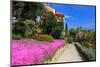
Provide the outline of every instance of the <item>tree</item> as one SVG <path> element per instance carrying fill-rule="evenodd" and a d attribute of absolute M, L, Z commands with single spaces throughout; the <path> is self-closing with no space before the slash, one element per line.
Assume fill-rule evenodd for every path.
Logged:
<path fill-rule="evenodd" d="M 68 31 L 68 26 L 69 25 L 65 24 L 66 32 Z"/>
<path fill-rule="evenodd" d="M 42 13 L 46 10 L 43 4 L 42 3 L 38 3 L 34 2 L 36 3 L 28 2 L 18 2 L 14 1 L 13 4 L 13 16 L 16 16 L 18 20 L 19 19 L 33 19 L 34 16 L 34 20 L 38 15 L 42 15 Z"/>
<path fill-rule="evenodd" d="M 46 34 L 51 34 L 52 33 L 54 28 L 55 28 L 57 21 L 55 16 L 52 12 L 48 12 L 47 16 L 45 18 L 41 27 L 42 28 L 42 32 Z"/>
<path fill-rule="evenodd" d="M 63 33 L 62 35 L 63 27 L 63 22 L 57 22 L 56 25 L 53 30 L 52 35 L 54 38 L 59 39 L 60 38 L 64 38 Z"/>
<path fill-rule="evenodd" d="M 45 18 L 43 23 L 41 27 L 42 28 L 42 32 L 45 34 L 51 35 L 55 38 L 59 39 L 62 34 L 63 28 L 63 22 L 57 22 L 57 20 L 55 16 L 52 12 L 48 12 L 47 16 Z"/>

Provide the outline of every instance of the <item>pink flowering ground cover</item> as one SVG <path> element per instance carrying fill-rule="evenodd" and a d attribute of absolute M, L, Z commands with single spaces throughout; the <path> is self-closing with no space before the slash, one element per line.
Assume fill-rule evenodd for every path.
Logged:
<path fill-rule="evenodd" d="M 52 57 L 59 48 L 64 46 L 65 44 L 65 40 L 53 40 L 55 41 L 48 43 L 50 42 L 36 41 L 38 40 L 28 39 L 24 40 L 26 39 L 22 40 L 12 40 L 12 65 L 23 65 L 38 64 L 43 64 L 45 60 L 46 60 Z"/>

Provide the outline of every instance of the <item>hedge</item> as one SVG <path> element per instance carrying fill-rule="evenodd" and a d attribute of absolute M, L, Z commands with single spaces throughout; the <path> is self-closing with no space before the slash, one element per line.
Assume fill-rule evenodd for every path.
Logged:
<path fill-rule="evenodd" d="M 80 45 L 82 44 L 76 43 L 75 44 L 75 45 L 79 51 L 80 53 L 81 51 L 82 55 L 85 59 L 85 60 L 89 61 L 94 60 L 96 60 L 96 54 L 95 49 L 91 48 L 85 48 L 87 47 Z"/>

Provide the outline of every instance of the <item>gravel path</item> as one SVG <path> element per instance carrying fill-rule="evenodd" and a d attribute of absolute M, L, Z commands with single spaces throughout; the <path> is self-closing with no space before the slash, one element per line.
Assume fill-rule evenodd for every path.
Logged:
<path fill-rule="evenodd" d="M 83 61 L 80 55 L 79 54 L 79 53 L 76 48 L 75 45 L 71 44 L 67 44 L 69 45 L 66 45 L 63 52 L 54 62 L 52 60 L 52 63 L 67 62 L 72 62 L 79 61 Z"/>

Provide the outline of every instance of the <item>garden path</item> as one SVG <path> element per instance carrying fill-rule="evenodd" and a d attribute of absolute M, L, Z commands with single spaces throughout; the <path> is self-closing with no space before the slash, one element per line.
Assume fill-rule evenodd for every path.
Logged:
<path fill-rule="evenodd" d="M 79 61 L 83 61 L 81 56 L 80 56 L 78 51 L 77 50 L 77 49 L 74 44 L 66 44 L 65 48 L 64 49 L 64 50 L 61 55 L 59 53 L 60 56 L 58 58 L 57 57 L 55 61 L 54 59 L 51 63 L 55 63 L 64 62 L 72 62 Z"/>

